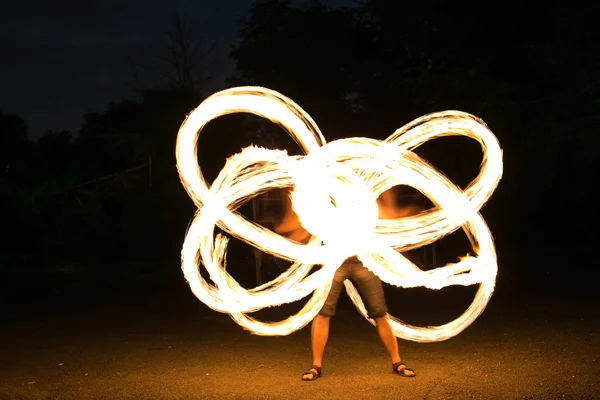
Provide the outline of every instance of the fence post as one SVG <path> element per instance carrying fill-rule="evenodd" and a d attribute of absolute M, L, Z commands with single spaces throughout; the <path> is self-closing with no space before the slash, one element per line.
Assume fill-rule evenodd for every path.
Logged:
<path fill-rule="evenodd" d="M 254 249 L 255 261 L 255 269 L 256 283 L 259 287 L 262 283 L 262 252 L 256 248 Z M 257 198 L 255 196 L 252 200 L 252 206 L 253 222 L 259 222 L 259 214 Z"/>
<path fill-rule="evenodd" d="M 152 186 L 152 156 L 149 156 L 148 163 L 148 187 L 151 188 Z"/>

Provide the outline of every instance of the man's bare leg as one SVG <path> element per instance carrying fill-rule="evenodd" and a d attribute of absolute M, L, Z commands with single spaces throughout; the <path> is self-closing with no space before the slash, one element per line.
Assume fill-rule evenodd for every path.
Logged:
<path fill-rule="evenodd" d="M 328 338 L 330 321 L 331 317 L 321 315 L 317 315 L 313 321 L 311 327 L 311 343 L 313 362 L 312 364 L 318 367 L 322 367 L 322 359 Z M 312 368 L 308 373 L 305 374 L 301 377 L 306 380 L 311 380 L 318 372 Z"/>
<path fill-rule="evenodd" d="M 390 324 L 388 320 L 388 316 L 387 315 L 383 317 L 375 318 L 377 331 L 379 336 L 387 350 L 391 358 L 392 363 L 395 364 L 400 362 L 401 358 L 399 354 L 397 339 L 394 335 Z M 404 373 L 408 376 L 412 376 L 415 375 L 414 371 L 406 369 Z"/>

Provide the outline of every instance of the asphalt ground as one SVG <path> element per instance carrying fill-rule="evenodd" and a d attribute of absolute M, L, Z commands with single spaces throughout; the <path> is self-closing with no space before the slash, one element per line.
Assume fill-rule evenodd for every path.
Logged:
<path fill-rule="evenodd" d="M 330 338 L 325 356 L 323 377 L 313 382 L 300 381 L 301 374 L 310 364 L 309 327 L 286 337 L 260 337 L 243 330 L 226 315 L 210 310 L 196 299 L 181 277 L 174 285 L 114 289 L 32 292 L 26 288 L 9 292 L 2 301 L 2 328 L 0 334 L 0 399 L 389 399 L 600 399 L 600 299 L 592 289 L 562 289 L 541 285 L 536 290 L 525 284 L 499 283 L 487 309 L 469 328 L 447 341 L 425 344 L 400 340 L 400 350 L 404 361 L 417 372 L 417 378 L 409 379 L 392 374 L 390 361 L 372 326 L 360 316 L 344 296 L 332 321 Z M 386 288 L 391 314 L 413 324 L 434 325 L 449 321 L 461 314 L 472 299 L 474 288 L 450 288 L 437 292 Z M 281 318 L 300 307 L 292 305 L 266 311 L 257 317 L 271 319 Z"/>

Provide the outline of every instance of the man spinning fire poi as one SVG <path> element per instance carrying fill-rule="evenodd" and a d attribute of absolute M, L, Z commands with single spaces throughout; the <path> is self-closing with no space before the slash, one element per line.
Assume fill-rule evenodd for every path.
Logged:
<path fill-rule="evenodd" d="M 375 320 L 377 332 L 391 359 L 393 372 L 403 377 L 415 377 L 416 373 L 403 362 L 399 354 L 398 343 L 388 320 L 387 308 L 381 281 L 373 272 L 368 269 L 355 257 L 350 257 L 337 270 L 334 276 L 332 286 L 328 294 L 324 305 L 312 322 L 311 331 L 312 365 L 302 376 L 302 380 L 309 381 L 315 380 L 322 376 L 322 360 L 328 338 L 330 321 L 335 312 L 338 299 L 344 287 L 344 281 L 349 278 L 356 284 L 366 306 L 369 318 Z M 302 227 L 298 216 L 294 211 L 290 199 L 286 196 L 285 211 L 282 222 L 275 226 L 275 231 L 293 241 L 307 243 L 312 235 Z M 380 219 L 388 219 L 399 218 L 416 214 L 420 209 L 414 205 L 401 207 L 397 206 L 393 190 L 387 190 L 381 194 L 377 200 Z"/>
<path fill-rule="evenodd" d="M 416 374 L 401 361 L 395 337 L 424 343 L 446 340 L 463 331 L 483 312 L 493 293 L 498 266 L 492 235 L 479 211 L 491 196 L 503 175 L 502 151 L 496 138 L 483 121 L 467 113 L 451 110 L 425 115 L 399 128 L 383 141 L 361 137 L 342 139 L 328 143 L 312 118 L 298 105 L 280 93 L 262 87 L 236 87 L 212 94 L 189 114 L 179 130 L 176 147 L 177 166 L 183 186 L 198 209 L 188 229 L 181 253 L 181 268 L 195 296 L 211 309 L 229 314 L 236 323 L 255 334 L 270 336 L 288 335 L 312 322 L 313 365 L 302 378 L 312 381 L 321 375 L 322 357 L 328 334 L 329 321 L 334 312 L 342 283 L 359 312 L 375 326 L 392 359 L 394 373 L 409 377 Z M 204 126 L 215 117 L 247 111 L 281 125 L 301 148 L 305 156 L 290 156 L 284 151 L 249 147 L 230 157 L 211 186 L 206 182 L 197 161 L 198 138 Z M 461 316 L 443 325 L 422 327 L 409 325 L 388 314 L 380 282 L 404 288 L 423 287 L 436 290 L 451 285 L 479 285 L 472 303 Z M 429 140 L 447 136 L 461 136 L 476 140 L 481 146 L 483 157 L 479 174 L 466 188 L 460 188 L 412 151 Z M 227 271 L 225 262 L 228 240 L 217 227 L 265 253 L 294 262 L 287 270 L 271 281 L 251 289 L 243 288 Z M 400 254 L 431 243 L 461 228 L 472 245 L 474 255 L 461 258 L 459 262 L 423 271 Z M 288 239 L 242 217 L 237 210 L 238 206 L 263 191 L 294 187 L 288 213 L 277 231 L 286 233 Z M 430 199 L 435 207 L 416 214 L 393 207 L 388 190 L 398 185 L 412 187 Z M 281 321 L 261 321 L 249 315 L 264 308 L 298 301 L 308 296 L 309 300 L 299 312 Z M 207 269 L 211 283 L 201 275 L 199 268 Z M 347 277 L 358 282 L 363 299 Z M 311 274 L 314 265 L 321 267 Z"/>

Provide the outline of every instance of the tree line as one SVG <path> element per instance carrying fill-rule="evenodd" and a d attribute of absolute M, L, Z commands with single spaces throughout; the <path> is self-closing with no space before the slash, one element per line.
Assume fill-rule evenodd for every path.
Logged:
<path fill-rule="evenodd" d="M 587 256 L 592 251 L 585 240 L 565 242 L 564 235 L 580 227 L 570 219 L 575 209 L 587 210 L 599 151 L 600 96 L 598 30 L 591 29 L 595 12 L 566 5 L 519 2 L 517 8 L 505 3 L 481 11 L 447 6 L 445 1 L 412 3 L 366 0 L 347 8 L 333 9 L 316 0 L 299 6 L 284 0 L 268 0 L 255 3 L 239 24 L 239 41 L 229 52 L 236 68 L 226 85 L 261 85 L 280 91 L 301 105 L 316 121 L 328 140 L 351 136 L 386 137 L 397 128 L 422 115 L 447 109 L 458 109 L 481 117 L 498 137 L 504 150 L 505 173 L 498 189 L 483 211 L 496 239 L 501 260 L 529 265 L 533 271 L 545 270 L 544 262 Z M 26 121 L 16 115 L 0 114 L 0 179 L 2 227 L 8 238 L 0 243 L 0 261 L 3 266 L 34 269 L 67 264 L 104 264 L 177 259 L 187 224 L 196 210 L 180 184 L 175 165 L 174 150 L 177 130 L 187 114 L 208 95 L 191 75 L 190 66 L 178 64 L 178 78 L 169 86 L 143 91 L 141 99 L 108 104 L 106 111 L 86 114 L 79 132 L 49 131 L 36 141 L 28 138 Z M 227 158 L 249 144 L 296 149 L 279 127 L 250 116 L 228 116 L 210 123 L 201 138 L 199 159 L 209 178 L 215 177 Z M 418 151 L 462 187 L 477 175 L 482 154 L 474 144 L 459 140 L 438 139 Z"/>

